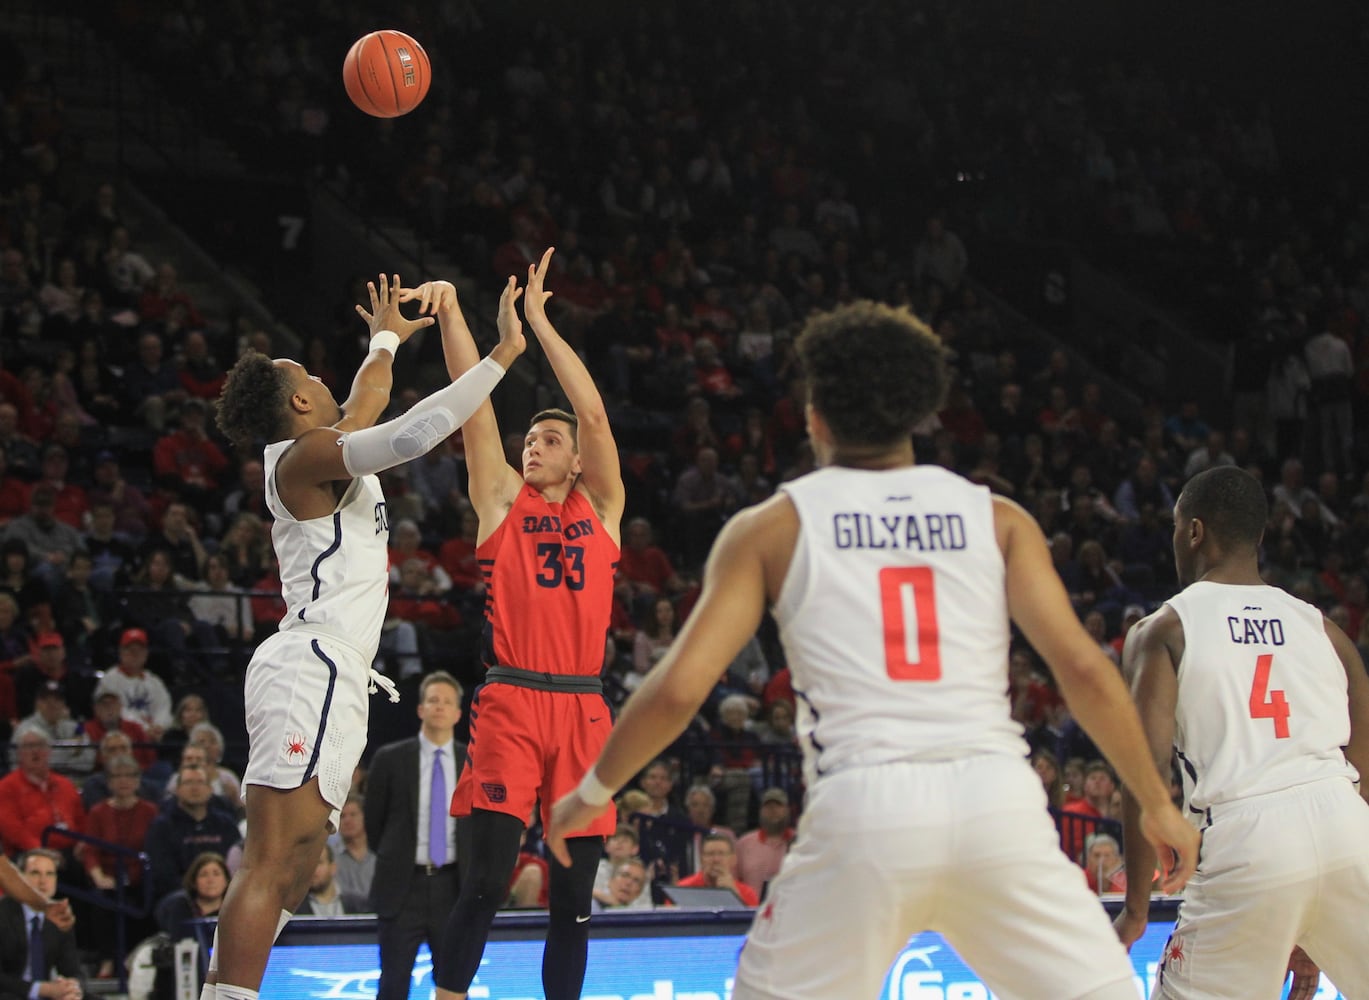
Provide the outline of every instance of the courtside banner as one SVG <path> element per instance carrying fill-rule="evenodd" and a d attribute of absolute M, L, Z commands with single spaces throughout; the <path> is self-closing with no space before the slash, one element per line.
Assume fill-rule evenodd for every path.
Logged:
<path fill-rule="evenodd" d="M 615 919 L 611 926 L 597 927 L 590 943 L 589 964 L 581 1000 L 729 1000 L 745 924 L 704 913 L 692 924 L 684 913 L 672 913 L 670 923 L 639 922 L 623 925 L 615 918 L 594 917 L 597 924 Z M 341 935 L 328 935 L 324 921 L 309 921 L 314 926 L 306 936 L 287 930 L 271 957 L 260 994 L 278 1000 L 373 1000 L 379 973 L 377 945 L 358 941 L 360 925 Z M 931 933 L 916 936 L 896 959 L 878 1000 L 992 1000 L 992 995 L 940 936 Z M 544 920 L 521 927 L 496 924 L 469 995 L 472 1000 L 540 1000 Z M 1131 951 L 1138 999 L 1148 999 L 1172 924 L 1154 921 Z M 428 1000 L 432 997 L 431 958 L 424 945 L 414 968 L 410 1000 Z M 1315 1000 L 1337 1000 L 1342 996 L 1324 977 Z"/>

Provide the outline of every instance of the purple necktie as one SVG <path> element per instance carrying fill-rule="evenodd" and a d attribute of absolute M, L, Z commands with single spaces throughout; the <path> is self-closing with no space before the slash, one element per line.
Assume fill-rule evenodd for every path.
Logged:
<path fill-rule="evenodd" d="M 442 750 L 437 748 L 434 752 L 431 783 L 429 829 L 429 855 L 432 865 L 440 867 L 447 862 L 446 820 L 449 809 L 444 770 L 442 764 Z"/>

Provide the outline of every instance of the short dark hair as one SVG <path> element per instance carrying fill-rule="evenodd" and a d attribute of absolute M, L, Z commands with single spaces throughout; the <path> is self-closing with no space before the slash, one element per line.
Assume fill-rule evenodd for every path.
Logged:
<path fill-rule="evenodd" d="M 822 414 L 836 439 L 846 444 L 891 445 L 909 437 L 916 424 L 942 407 L 950 384 L 947 354 L 937 335 L 911 312 L 870 301 L 858 301 L 809 318 L 796 344 L 812 405 Z"/>
<path fill-rule="evenodd" d="M 218 865 L 224 873 L 226 879 L 231 880 L 231 874 L 224 856 L 216 852 L 202 852 L 193 859 L 182 878 L 182 887 L 192 900 L 196 897 L 196 884 L 199 873 L 202 869 L 210 864 Z"/>
<path fill-rule="evenodd" d="M 1176 506 L 1178 513 L 1183 517 L 1200 520 L 1221 545 L 1257 548 L 1269 517 L 1269 505 L 1262 486 L 1251 474 L 1235 466 L 1218 466 L 1195 475 L 1184 486 Z"/>
<path fill-rule="evenodd" d="M 463 699 L 464 693 L 463 687 L 451 673 L 440 669 L 431 672 L 424 676 L 420 684 L 419 695 L 420 703 L 423 699 L 429 687 L 439 683 L 449 685 L 456 691 L 458 704 Z"/>
<path fill-rule="evenodd" d="M 529 423 L 529 428 L 544 420 L 556 420 L 568 424 L 571 430 L 572 444 L 578 448 L 578 419 L 576 415 L 561 408 L 548 408 L 535 413 Z"/>
<path fill-rule="evenodd" d="M 260 352 L 248 350 L 229 371 L 218 401 L 217 422 L 221 431 L 239 447 L 250 447 L 258 441 L 268 443 L 280 440 L 285 436 L 286 425 L 285 408 L 290 391 L 290 384 L 286 372 L 274 364 L 272 360 Z"/>

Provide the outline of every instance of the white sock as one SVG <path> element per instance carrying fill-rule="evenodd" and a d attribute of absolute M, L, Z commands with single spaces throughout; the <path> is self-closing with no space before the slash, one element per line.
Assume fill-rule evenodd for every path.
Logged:
<path fill-rule="evenodd" d="M 216 991 L 215 996 L 217 1000 L 259 1000 L 259 991 L 242 987 L 229 985 L 220 983 L 215 987 Z"/>
<path fill-rule="evenodd" d="M 259 991 L 223 983 L 211 986 L 206 984 L 199 1000 L 259 1000 Z M 293 915 L 289 910 L 282 909 L 273 941 L 279 938 L 280 934 Z M 210 971 L 217 972 L 218 931 L 216 926 L 214 941 L 214 949 L 211 954 Z"/>

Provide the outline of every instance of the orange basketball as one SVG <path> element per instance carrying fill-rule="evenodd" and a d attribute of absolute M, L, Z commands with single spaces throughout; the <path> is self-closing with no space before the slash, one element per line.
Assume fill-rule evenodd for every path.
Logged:
<path fill-rule="evenodd" d="M 343 69 L 344 84 L 349 97 L 358 108 L 369 115 L 385 118 L 396 117 L 412 111 L 426 96 L 431 82 L 431 72 L 428 56 L 420 44 L 410 36 L 398 30 L 384 29 L 367 34 L 356 41 L 345 57 Z"/>

